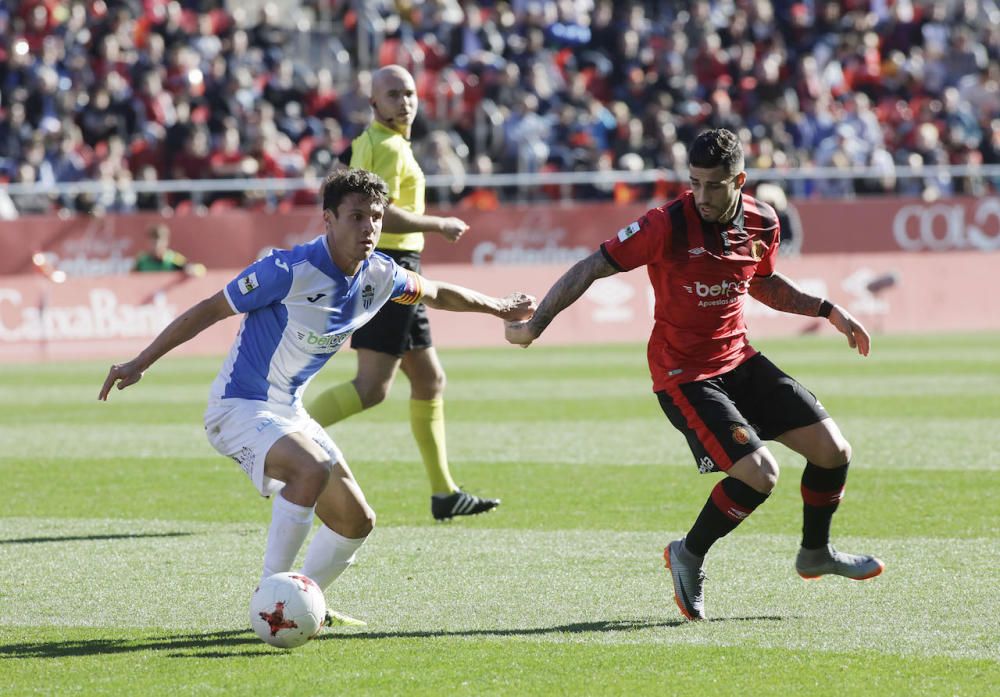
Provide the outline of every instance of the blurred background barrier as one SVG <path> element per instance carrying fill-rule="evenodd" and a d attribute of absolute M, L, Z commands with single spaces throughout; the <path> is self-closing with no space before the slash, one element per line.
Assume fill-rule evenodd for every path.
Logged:
<path fill-rule="evenodd" d="M 50 266 L 72 277 L 126 273 L 133 268 L 135 256 L 146 248 L 148 227 L 160 221 L 169 224 L 172 246 L 190 260 L 202 263 L 209 268 L 240 268 L 275 247 L 287 247 L 311 239 L 324 231 L 317 207 L 305 207 L 279 213 L 234 210 L 202 215 L 182 215 L 165 219 L 155 213 L 73 217 L 37 216 L 27 221 L 0 221 L 0 275 L 31 272 L 33 255 L 42 253 Z M 807 200 L 788 205 L 782 227 L 791 237 L 782 244 L 790 251 L 807 255 L 826 253 L 1000 251 L 1000 196 L 966 197 L 926 202 L 914 198 L 884 197 L 846 201 L 833 199 Z M 578 202 L 559 205 L 511 205 L 492 211 L 470 210 L 461 212 L 472 231 L 458 244 L 450 244 L 438 235 L 427 234 L 427 258 L 437 263 L 488 265 L 567 264 L 591 253 L 598 245 L 647 211 L 650 203 L 615 204 Z"/>
<path fill-rule="evenodd" d="M 191 277 L 182 272 L 70 278 L 58 283 L 41 274 L 0 277 L 0 362 L 96 358 L 120 358 L 137 352 L 176 315 L 195 302 L 219 290 L 239 269 Z M 1000 313 L 983 310 L 985 299 L 991 297 L 1000 253 L 966 252 L 912 254 L 899 252 L 875 254 L 820 254 L 783 260 L 778 267 L 810 292 L 832 298 L 855 314 L 875 333 L 918 333 L 963 331 L 1000 331 Z M 545 334 L 545 344 L 645 342 L 652 322 L 651 294 L 645 272 L 641 269 L 598 281 L 581 300 L 560 315 Z M 498 296 L 517 289 L 542 295 L 566 268 L 565 264 L 525 266 L 484 266 L 445 264 L 426 267 L 428 277 L 465 284 Z M 443 347 L 493 346 L 504 344 L 502 323 L 492 317 L 432 311 L 435 343 Z M 776 313 L 751 300 L 747 315 L 752 338 L 833 331 L 824 320 Z M 178 350 L 190 354 L 221 354 L 227 350 L 238 328 L 238 316 L 217 324 Z"/>

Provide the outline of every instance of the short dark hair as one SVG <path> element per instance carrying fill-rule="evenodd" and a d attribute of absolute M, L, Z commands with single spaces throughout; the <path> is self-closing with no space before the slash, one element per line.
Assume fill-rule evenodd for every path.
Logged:
<path fill-rule="evenodd" d="M 703 132 L 697 137 L 689 149 L 688 158 L 690 166 L 708 169 L 719 167 L 724 167 L 729 174 L 736 174 L 744 169 L 744 156 L 740 140 L 733 132 L 726 129 L 721 128 Z"/>
<path fill-rule="evenodd" d="M 321 188 L 322 207 L 324 211 L 328 209 L 335 212 L 346 195 L 356 193 L 363 195 L 384 208 L 388 202 L 388 187 L 384 180 L 376 174 L 358 168 L 352 168 L 331 173 L 324 181 Z"/>

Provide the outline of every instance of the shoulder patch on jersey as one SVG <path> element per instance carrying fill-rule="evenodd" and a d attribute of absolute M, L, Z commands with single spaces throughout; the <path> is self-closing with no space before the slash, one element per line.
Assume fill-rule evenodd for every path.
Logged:
<path fill-rule="evenodd" d="M 751 256 L 756 262 L 762 259 L 767 250 L 767 246 L 762 240 L 754 240 L 751 245 Z"/>
<path fill-rule="evenodd" d="M 391 299 L 396 303 L 406 305 L 413 305 L 418 303 L 423 296 L 423 291 L 419 276 L 415 273 L 409 270 L 404 270 L 406 281 L 405 286 L 402 292 L 397 296 Z"/>
<path fill-rule="evenodd" d="M 632 223 L 628 226 L 620 230 L 617 234 L 619 242 L 625 242 L 630 237 L 640 231 L 640 223 L 637 221 Z"/>
<path fill-rule="evenodd" d="M 257 279 L 256 272 L 253 272 L 248 275 L 243 277 L 238 280 L 238 286 L 242 295 L 246 295 L 260 286 Z"/>

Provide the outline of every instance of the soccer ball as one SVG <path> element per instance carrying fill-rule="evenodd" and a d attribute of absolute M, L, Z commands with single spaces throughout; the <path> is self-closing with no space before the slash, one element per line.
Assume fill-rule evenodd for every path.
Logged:
<path fill-rule="evenodd" d="M 265 642 L 278 648 L 294 648 L 302 645 L 319 633 L 323 625 L 326 609 L 324 594 L 318 585 L 310 578 L 293 572 L 281 572 L 273 575 L 263 580 L 253 594 L 250 604 L 250 623 L 255 632 Z"/>

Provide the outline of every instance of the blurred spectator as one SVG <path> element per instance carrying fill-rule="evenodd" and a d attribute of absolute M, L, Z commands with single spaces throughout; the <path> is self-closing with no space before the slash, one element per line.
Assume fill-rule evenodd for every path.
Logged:
<path fill-rule="evenodd" d="M 452 182 L 451 187 L 428 187 L 426 193 L 427 203 L 455 202 L 465 187 L 466 167 L 462 157 L 457 153 L 451 138 L 447 132 L 440 130 L 431 132 L 420 144 L 415 155 L 425 175 L 443 175 L 451 178 Z"/>
<path fill-rule="evenodd" d="M 94 199 L 93 207 L 91 212 L 95 215 L 128 213 L 136 211 L 137 194 L 131 185 L 132 181 L 131 171 L 117 164 L 115 159 L 108 158 L 100 162 L 97 167 L 97 182 L 101 185 L 101 189 Z"/>
<path fill-rule="evenodd" d="M 307 159 L 307 166 L 311 167 L 323 178 L 338 166 L 340 156 L 351 142 L 345 138 L 339 122 L 331 117 L 323 120 L 321 129 L 315 138 L 311 138 L 304 142 L 300 142 L 300 147 Z"/>
<path fill-rule="evenodd" d="M 210 176 L 214 178 L 240 178 L 256 175 L 260 166 L 259 162 L 246 151 L 242 146 L 240 130 L 235 123 L 226 127 L 219 144 L 210 154 L 208 163 Z"/>
<path fill-rule="evenodd" d="M 1000 119 L 996 119 L 989 123 L 982 140 L 979 149 L 982 154 L 983 164 L 1000 165 Z M 995 176 L 991 184 L 994 190 L 1000 189 L 1000 176 Z"/>
<path fill-rule="evenodd" d="M 79 128 L 74 126 L 65 131 L 58 140 L 58 147 L 47 156 L 51 167 L 54 180 L 58 182 L 77 182 L 83 180 L 87 172 L 88 159 L 91 154 L 84 144 Z"/>
<path fill-rule="evenodd" d="M 206 270 L 203 264 L 189 262 L 186 257 L 170 248 L 170 228 L 164 223 L 158 223 L 151 226 L 148 230 L 149 248 L 136 256 L 133 271 L 140 272 L 183 271 L 190 276 L 203 276 Z"/>
<path fill-rule="evenodd" d="M 458 203 L 458 208 L 472 209 L 488 211 L 496 210 L 499 206 L 499 198 L 495 188 L 487 186 L 478 185 L 467 189 L 462 196 Z M 482 154 L 475 158 L 472 174 L 487 175 L 493 174 L 493 161 L 488 155 Z"/>
<path fill-rule="evenodd" d="M 803 233 L 803 227 L 798 212 L 789 202 L 784 190 L 776 184 L 764 182 L 757 185 L 755 197 L 773 207 L 778 216 L 781 234 L 779 250 L 780 254 L 786 256 L 795 256 L 801 252 Z"/>
<path fill-rule="evenodd" d="M 25 106 L 20 102 L 12 102 L 7 109 L 6 117 L 0 120 L 0 155 L 3 159 L 3 170 L 9 175 L 16 171 L 24 149 L 34 135 L 34 130 L 27 120 Z"/>
<path fill-rule="evenodd" d="M 46 213 L 52 211 L 52 203 L 47 194 L 30 193 L 21 193 L 11 194 L 10 198 L 19 215 Z M 37 184 L 37 173 L 35 167 L 26 161 L 22 161 L 17 167 L 12 183 L 17 184 Z"/>
<path fill-rule="evenodd" d="M 371 73 L 366 70 L 361 70 L 355 73 L 352 85 L 341 96 L 339 102 L 341 121 L 344 137 L 349 141 L 358 135 L 367 127 L 371 117 Z"/>
<path fill-rule="evenodd" d="M 288 43 L 288 31 L 281 22 L 279 18 L 279 9 L 276 3 L 268 2 L 261 7 L 258 17 L 258 21 L 252 28 L 249 33 L 251 45 L 262 50 L 269 68 L 281 62 L 283 47 Z"/>
<path fill-rule="evenodd" d="M 0 220 L 14 220 L 18 218 L 19 213 L 15 204 L 11 197 L 6 191 L 0 190 Z"/>

